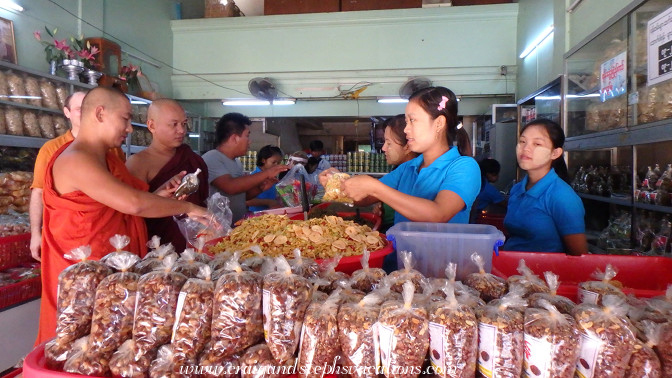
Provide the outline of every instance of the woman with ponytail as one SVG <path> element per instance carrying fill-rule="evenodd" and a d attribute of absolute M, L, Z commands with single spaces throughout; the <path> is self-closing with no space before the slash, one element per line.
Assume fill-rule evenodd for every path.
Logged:
<path fill-rule="evenodd" d="M 516 148 L 517 161 L 521 169 L 527 171 L 527 175 L 517 184 L 511 190 L 504 224 L 510 236 L 502 249 L 515 251 L 562 252 L 573 255 L 588 253 L 585 232 L 584 216 L 585 211 L 581 200 L 562 176 L 566 176 L 567 168 L 562 156 L 565 137 L 563 130 L 557 123 L 544 119 L 536 119 L 523 126 Z"/>
<path fill-rule="evenodd" d="M 404 130 L 409 148 L 419 156 L 402 164 L 396 169 L 378 180 L 366 175 L 358 175 L 343 182 L 344 192 L 359 205 L 369 205 L 379 201 L 384 202 L 396 211 L 394 224 L 402 221 L 468 223 L 470 209 L 480 189 L 480 172 L 477 162 L 470 156 L 471 150 L 468 134 L 458 125 L 457 100 L 453 92 L 443 87 L 430 87 L 414 93 L 410 98 L 405 110 L 406 126 Z M 320 178 L 325 182 L 330 172 L 326 170 Z"/>

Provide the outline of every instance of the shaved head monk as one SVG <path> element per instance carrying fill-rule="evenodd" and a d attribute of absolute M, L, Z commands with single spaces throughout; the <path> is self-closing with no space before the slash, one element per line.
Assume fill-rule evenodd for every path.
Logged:
<path fill-rule="evenodd" d="M 185 200 L 201 206 L 205 205 L 209 193 L 208 182 L 208 170 L 204 160 L 183 142 L 188 131 L 188 120 L 185 112 L 179 103 L 171 99 L 160 99 L 152 102 L 148 109 L 147 116 L 147 126 L 153 137 L 150 146 L 129 158 L 126 163 L 128 170 L 136 177 L 147 183 L 150 191 L 156 190 L 168 180 L 183 172 L 192 173 L 200 168 L 199 179 L 200 185 L 197 191 L 189 196 Z M 150 218 L 145 219 L 149 236 L 158 235 L 163 243 L 171 242 L 178 252 L 182 252 L 187 246 L 185 239 L 172 217 Z"/>
<path fill-rule="evenodd" d="M 114 250 L 108 239 L 116 234 L 128 235 L 131 241 L 125 249 L 142 257 L 146 252 L 147 233 L 143 217 L 163 217 L 183 213 L 198 219 L 208 216 L 207 210 L 191 203 L 162 197 L 147 192 L 147 184 L 130 175 L 124 164 L 110 149 L 121 145 L 131 131 L 131 107 L 128 99 L 116 89 L 97 87 L 89 92 L 83 100 L 80 130 L 76 139 L 60 148 L 47 166 L 43 193 L 44 207 L 44 219 L 42 249 L 42 294 L 40 316 L 40 326 L 37 343 L 44 342 L 55 336 L 58 274 L 73 263 L 62 256 L 75 248 L 84 245 L 91 245 L 91 259 L 99 259 Z M 176 179 L 168 183 L 158 193 L 170 197 L 176 188 Z"/>

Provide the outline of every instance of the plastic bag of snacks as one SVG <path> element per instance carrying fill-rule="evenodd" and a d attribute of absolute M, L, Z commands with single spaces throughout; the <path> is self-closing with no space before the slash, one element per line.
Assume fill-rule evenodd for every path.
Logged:
<path fill-rule="evenodd" d="M 19 74 L 15 73 L 11 71 L 6 71 L 5 75 L 7 80 L 7 84 L 11 95 L 9 98 L 10 101 L 20 103 L 27 103 L 26 96 L 26 90 L 23 76 Z"/>
<path fill-rule="evenodd" d="M 180 362 L 194 361 L 205 347 L 206 342 L 210 340 L 214 291 L 215 285 L 211 280 L 211 268 L 203 263 L 196 278 L 191 278 L 183 285 L 179 295 L 180 299 L 176 312 L 176 317 L 171 342 L 173 346 L 173 353 Z"/>
<path fill-rule="evenodd" d="M 397 301 L 389 301 L 384 303 L 379 316 L 378 327 L 381 363 L 383 374 L 389 378 L 395 378 L 416 377 L 420 375 L 422 366 L 429 347 L 429 338 L 427 310 L 423 307 L 417 307 L 413 305 L 414 285 L 410 280 L 403 284 L 403 302 Z"/>
<path fill-rule="evenodd" d="M 421 290 L 421 282 L 425 277 L 418 271 L 412 268 L 414 264 L 412 252 L 406 251 L 400 251 L 401 259 L 404 269 L 394 271 L 389 274 L 389 278 L 391 283 L 391 290 L 400 293 L 403 291 L 403 286 L 406 281 L 411 281 L 415 286 L 415 290 L 417 291 Z"/>
<path fill-rule="evenodd" d="M 39 125 L 36 113 L 32 111 L 28 110 L 23 110 L 22 112 L 24 132 L 25 136 L 38 137 L 42 136 Z"/>
<path fill-rule="evenodd" d="M 658 353 L 663 370 L 663 377 L 672 377 L 672 322 L 668 322 L 658 326 L 657 332 L 658 342 L 654 347 L 654 350 Z"/>
<path fill-rule="evenodd" d="M 49 80 L 43 77 L 40 81 L 40 90 L 42 97 L 42 102 L 43 106 L 47 108 L 56 110 L 60 110 L 58 102 L 58 96 L 55 85 Z"/>
<path fill-rule="evenodd" d="M 160 240 L 162 239 L 157 235 L 153 235 L 150 239 L 146 244 L 148 248 L 148 252 L 145 256 L 145 259 L 156 257 L 156 252 L 155 252 L 161 245 Z"/>
<path fill-rule="evenodd" d="M 609 264 L 606 267 L 604 274 L 598 269 L 592 276 L 600 281 L 589 281 L 580 283 L 578 289 L 578 302 L 602 305 L 602 298 L 606 295 L 616 295 L 622 298 L 626 298 L 620 287 L 620 282 L 612 280 L 617 274 L 617 270 Z"/>
<path fill-rule="evenodd" d="M 290 266 L 282 255 L 275 260 L 278 271 L 266 275 L 263 280 L 263 301 L 264 335 L 269 348 L 274 358 L 279 362 L 284 364 L 292 359 L 299 342 L 300 332 L 306 309 L 310 303 L 311 287 L 306 278 L 293 274 Z"/>
<path fill-rule="evenodd" d="M 189 278 L 195 278 L 199 273 L 203 267 L 208 265 L 197 260 L 197 253 L 193 248 L 188 248 L 183 251 L 181 255 L 176 262 L 172 271 L 180 273 L 184 275 Z"/>
<path fill-rule="evenodd" d="M 210 240 L 226 236 L 230 233 L 233 215 L 229 207 L 229 199 L 220 193 L 215 193 L 207 199 L 207 208 L 211 216 L 208 223 L 205 225 L 199 221 L 186 217 L 180 218 L 176 216 L 173 217 L 186 241 L 190 244 L 195 246 L 198 238 L 203 237 L 206 242 Z"/>
<path fill-rule="evenodd" d="M 525 345 L 525 357 L 524 370 L 526 375 L 530 377 L 542 377 L 573 378 L 579 357 L 580 345 L 579 332 L 575 320 L 569 315 L 560 313 L 552 304 L 542 299 L 540 303 L 541 308 L 529 308 L 525 313 L 524 337 Z"/>
<path fill-rule="evenodd" d="M 374 329 L 380 312 L 380 304 L 383 298 L 377 293 L 371 293 L 357 303 L 343 303 L 338 312 L 338 328 L 340 348 L 344 359 L 343 363 L 349 370 L 350 375 L 354 378 L 371 378 L 378 377 L 375 368 L 379 359 L 379 353 L 377 335 Z"/>
<path fill-rule="evenodd" d="M 377 287 L 381 279 L 387 275 L 383 269 L 379 268 L 370 268 L 369 266 L 370 252 L 365 248 L 362 255 L 361 262 L 362 268 L 352 273 L 351 277 L 352 287 L 367 293 L 369 293 Z"/>
<path fill-rule="evenodd" d="M 45 344 L 45 362 L 46 366 L 50 369 L 59 371 L 63 369 L 64 365 L 68 358 L 70 353 L 73 348 L 74 341 L 66 342 L 60 342 L 56 339 L 52 339 Z"/>
<path fill-rule="evenodd" d="M 223 268 L 231 258 L 234 254 L 230 251 L 224 251 L 215 255 L 212 259 L 208 264 L 212 269 L 213 273 Z"/>
<path fill-rule="evenodd" d="M 314 259 L 302 257 L 301 251 L 298 248 L 293 250 L 294 259 L 288 260 L 293 273 L 307 278 L 314 278 L 319 277 L 319 266 Z"/>
<path fill-rule="evenodd" d="M 474 312 L 470 307 L 460 304 L 456 299 L 452 283 L 448 283 L 442 290 L 445 294 L 446 300 L 433 303 L 429 309 L 430 359 L 436 375 L 440 377 L 475 377 L 478 349 L 478 321 Z"/>
<path fill-rule="evenodd" d="M 366 293 L 360 290 L 354 289 L 351 287 L 351 283 L 348 281 L 339 281 L 337 289 L 335 289 L 339 291 L 339 296 L 341 303 L 346 303 L 350 302 L 357 303 L 365 297 Z M 389 285 L 387 290 L 389 293 Z"/>
<path fill-rule="evenodd" d="M 172 244 L 168 243 L 160 246 L 155 250 L 147 254 L 144 259 L 138 262 L 134 268 L 134 271 L 140 274 L 145 274 L 149 273 L 158 268 L 162 267 L 166 258 L 170 257 L 173 261 L 177 260 L 178 256 L 174 251 Z"/>
<path fill-rule="evenodd" d="M 329 176 L 329 177 L 325 186 L 325 193 L 323 197 L 323 201 L 328 201 L 349 203 L 353 203 L 353 200 L 349 197 L 341 190 L 342 184 L 344 181 L 350 178 L 350 175 L 345 173 L 338 172 Z"/>
<path fill-rule="evenodd" d="M 68 267 L 59 274 L 58 285 L 56 338 L 59 343 L 69 343 L 89 333 L 91 324 L 97 287 L 104 278 L 111 274 L 111 269 L 97 261 L 87 260 L 91 254 L 90 246 L 83 246 L 74 249 L 64 256 L 68 260 L 80 262 Z"/>
<path fill-rule="evenodd" d="M 284 369 L 280 365 L 274 358 L 268 345 L 264 344 L 258 344 L 246 350 L 243 354 L 239 361 L 241 369 L 241 378 L 280 378 L 286 375 L 281 373 Z"/>
<path fill-rule="evenodd" d="M 254 252 L 254 255 L 245 259 L 241 260 L 241 267 L 247 268 L 256 272 L 261 272 L 264 265 L 267 261 L 267 257 L 266 257 L 261 249 L 258 245 L 254 245 L 249 248 L 250 251 Z"/>
<path fill-rule="evenodd" d="M 336 269 L 342 257 L 339 255 L 334 258 L 323 260 L 322 265 L 322 271 L 319 277 L 327 283 L 319 287 L 323 292 L 330 294 L 338 287 L 339 283 L 345 282 L 349 280 L 350 278 L 346 273 L 338 271 Z"/>
<path fill-rule="evenodd" d="M 111 268 L 116 272 L 115 268 L 109 264 L 108 264 L 108 260 L 116 256 L 122 255 L 126 253 L 131 253 L 123 250 L 130 242 L 130 238 L 128 236 L 116 234 L 109 238 L 110 243 L 116 251 L 109 253 L 102 257 L 99 261 L 102 263 L 107 265 Z M 139 260 L 139 257 L 135 262 L 136 264 Z M 130 271 L 130 269 L 127 270 Z"/>
<path fill-rule="evenodd" d="M 564 314 L 571 314 L 576 305 L 573 301 L 566 297 L 557 294 L 557 290 L 559 286 L 559 276 L 549 271 L 544 273 L 550 293 L 535 293 L 529 296 L 528 299 L 530 306 L 540 308 L 540 301 L 544 300 L 549 302 L 552 305 L 560 312 Z"/>
<path fill-rule="evenodd" d="M 276 190 L 285 205 L 285 206 L 292 207 L 301 206 L 301 184 L 300 177 L 304 176 L 307 197 L 309 202 L 317 195 L 318 183 L 316 177 L 308 174 L 303 165 L 297 164 L 289 170 L 285 176 L 276 184 Z"/>
<path fill-rule="evenodd" d="M 259 273 L 243 270 L 238 261 L 241 252 L 236 252 L 233 258 L 223 267 L 228 273 L 223 274 L 218 280 L 215 288 L 213 314 L 211 331 L 212 345 L 212 352 L 215 357 L 226 356 L 241 352 L 262 339 L 264 335 L 264 326 L 262 310 L 262 277 Z"/>
<path fill-rule="evenodd" d="M 473 253 L 471 256 L 471 260 L 476 264 L 479 269 L 479 272 L 470 274 L 465 278 L 464 283 L 468 286 L 476 290 L 480 293 L 480 297 L 485 301 L 488 302 L 494 299 L 501 298 L 507 291 L 508 286 L 505 280 L 492 274 L 484 272 L 484 259 L 477 253 Z"/>
<path fill-rule="evenodd" d="M 70 354 L 62 370 L 68 373 L 92 376 L 108 376 L 109 374 L 109 356 L 105 357 L 93 350 L 88 336 L 79 339 L 74 343 L 73 350 Z"/>
<path fill-rule="evenodd" d="M 69 129 L 69 125 L 64 116 L 53 116 L 53 118 L 54 128 L 57 136 L 60 136 L 66 134 Z"/>
<path fill-rule="evenodd" d="M 489 304 L 480 308 L 476 311 L 479 322 L 479 341 L 478 370 L 486 376 L 518 377 L 522 374 L 524 342 L 524 315 L 515 308 L 523 307 L 526 303 L 519 293 L 511 293 L 501 298 L 495 305 Z"/>
<path fill-rule="evenodd" d="M 465 294 L 469 294 L 477 297 L 481 294 L 478 291 L 466 285 L 460 281 L 456 281 L 457 263 L 449 262 L 445 270 L 445 273 L 448 284 L 449 283 L 453 286 L 455 295 Z M 438 287 L 442 288 L 446 285 L 441 285 Z"/>
<path fill-rule="evenodd" d="M 299 361 L 299 370 L 298 375 L 302 378 L 317 378 L 321 377 L 325 374 L 332 374 L 335 372 L 322 371 L 323 366 L 333 366 L 340 351 L 338 342 L 338 322 L 337 318 L 339 306 L 338 291 L 323 302 L 312 302 L 307 308 L 303 322 L 300 344 Z"/>
<path fill-rule="evenodd" d="M 137 274 L 129 271 L 139 259 L 137 255 L 127 252 L 116 252 L 106 260 L 106 264 L 119 272 L 110 275 L 103 279 L 96 292 L 90 337 L 91 350 L 109 359 L 112 353 L 120 347 L 122 343 L 132 337 L 132 332 L 138 282 L 141 277 Z"/>
<path fill-rule="evenodd" d="M 157 356 L 155 360 L 151 362 L 149 369 L 149 378 L 166 378 L 179 377 L 180 365 L 184 366 L 183 363 L 179 363 L 176 357 L 173 346 L 170 344 L 166 344 L 159 348 Z"/>
<path fill-rule="evenodd" d="M 592 304 L 586 303 L 577 306 L 574 312 L 574 316 L 581 332 L 581 349 L 579 361 L 577 365 L 577 373 L 587 377 L 624 377 L 635 343 L 635 336 L 626 317 L 628 307 L 623 298 L 619 296 L 607 294 L 603 298 L 604 307 L 598 307 Z"/>
<path fill-rule="evenodd" d="M 235 378 L 239 377 L 240 365 L 239 363 L 240 355 L 236 354 L 229 356 L 218 356 L 212 349 L 209 343 L 205 350 L 199 358 L 198 364 L 202 370 L 201 375 L 202 378 Z"/>
<path fill-rule="evenodd" d="M 644 321 L 642 324 L 644 328 L 645 338 L 646 342 L 637 340 L 634 349 L 633 353 L 628 364 L 628 369 L 625 376 L 627 378 L 658 378 L 663 376 L 661 362 L 653 348 L 659 344 L 661 325 L 650 321 Z"/>
<path fill-rule="evenodd" d="M 330 295 L 325 292 L 320 290 L 321 286 L 325 288 L 330 287 L 329 281 L 319 278 L 308 279 L 311 286 L 311 302 L 322 302 L 326 300 Z M 339 291 L 343 290 L 339 287 L 335 289 Z"/>
<path fill-rule="evenodd" d="M 156 270 L 141 276 L 138 286 L 137 299 L 133 330 L 133 339 L 140 354 L 147 354 L 170 341 L 175 320 L 175 312 L 181 287 L 187 279 L 184 275 L 171 271 L 175 261 L 174 256 L 168 256 L 163 261 L 163 265 Z"/>
<path fill-rule="evenodd" d="M 200 236 L 196 238 L 194 246 L 196 249 L 195 260 L 206 264 L 208 264 L 214 259 L 210 256 L 204 252 L 205 245 L 207 241 L 205 236 Z"/>
<path fill-rule="evenodd" d="M 110 371 L 113 377 L 134 378 L 146 378 L 152 360 L 156 353 L 147 353 L 149 354 L 140 353 L 133 339 L 131 339 L 124 342 L 120 347 L 113 355 L 109 363 Z"/>
<path fill-rule="evenodd" d="M 510 290 L 514 290 L 514 288 L 519 287 L 523 290 L 523 297 L 526 298 L 535 293 L 549 293 L 550 291 L 546 283 L 537 276 L 526 264 L 524 259 L 520 259 L 517 270 L 520 275 L 515 275 L 511 276 L 506 280 Z"/>

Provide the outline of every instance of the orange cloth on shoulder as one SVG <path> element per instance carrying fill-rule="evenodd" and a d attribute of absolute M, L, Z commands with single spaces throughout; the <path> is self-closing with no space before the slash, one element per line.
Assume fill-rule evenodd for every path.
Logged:
<path fill-rule="evenodd" d="M 42 292 L 39 330 L 36 345 L 47 341 L 55 336 L 57 313 L 57 296 L 58 276 L 65 268 L 76 263 L 63 257 L 73 249 L 85 245 L 91 246 L 92 255 L 89 259 L 98 260 L 114 250 L 108 239 L 116 234 L 126 235 L 130 237 L 130 244 L 124 249 L 143 257 L 147 251 L 146 243 L 148 239 L 144 218 L 122 213 L 96 201 L 80 191 L 72 192 L 60 195 L 53 188 L 52 168 L 55 160 L 71 143 L 67 143 L 56 152 L 47 166 L 43 195 L 44 206 L 42 248 Z M 106 153 L 107 167 L 111 174 L 123 182 L 139 190 L 148 191 L 148 185 L 130 174 L 113 149 Z"/>

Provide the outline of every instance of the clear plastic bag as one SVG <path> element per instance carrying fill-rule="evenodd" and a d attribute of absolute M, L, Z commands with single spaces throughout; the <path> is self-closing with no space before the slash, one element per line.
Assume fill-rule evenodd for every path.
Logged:
<path fill-rule="evenodd" d="M 107 255 L 115 255 L 106 259 L 106 264 L 117 271 L 103 279 L 97 289 L 96 294 L 89 341 L 92 349 L 109 360 L 113 352 L 119 348 L 123 342 L 132 337 L 133 322 L 136 300 L 136 296 L 140 275 L 129 271 L 139 259 L 138 255 L 123 251 Z"/>
<path fill-rule="evenodd" d="M 500 298 L 507 292 L 508 286 L 505 280 L 492 274 L 484 272 L 484 261 L 482 256 L 475 252 L 471 256 L 471 260 L 476 264 L 479 269 L 479 272 L 470 274 L 465 278 L 464 283 L 468 286 L 478 291 L 482 299 L 487 302 L 491 301 L 491 300 Z"/>
<path fill-rule="evenodd" d="M 403 284 L 403 302 L 397 301 L 389 301 L 384 303 L 381 309 L 378 322 L 378 332 L 379 338 L 382 370 L 384 375 L 389 378 L 409 378 L 419 376 L 429 347 L 428 315 L 425 307 L 418 307 L 413 304 L 414 286 L 413 281 L 408 281 Z"/>
<path fill-rule="evenodd" d="M 181 255 L 176 262 L 173 268 L 173 271 L 183 274 L 188 278 L 196 278 L 203 267 L 208 265 L 197 260 L 197 253 L 193 248 L 188 248 L 183 251 Z"/>
<path fill-rule="evenodd" d="M 511 293 L 503 297 L 494 304 L 490 303 L 480 308 L 476 312 L 479 322 L 479 345 L 478 368 L 482 375 L 497 377 L 518 377 L 522 374 L 524 343 L 524 315 L 515 308 L 525 307 L 526 301 L 517 293 Z"/>
<path fill-rule="evenodd" d="M 353 272 L 351 276 L 352 287 L 367 293 L 369 293 L 376 289 L 381 279 L 387 276 L 386 272 L 380 268 L 370 268 L 369 264 L 370 252 L 365 248 L 362 255 L 361 262 L 362 268 Z"/>
<path fill-rule="evenodd" d="M 167 344 L 160 347 L 156 358 L 151 363 L 149 369 L 149 378 L 177 378 L 181 376 L 179 373 L 180 367 L 183 363 L 179 363 L 172 344 Z"/>
<path fill-rule="evenodd" d="M 227 271 L 218 280 L 215 288 L 215 292 L 211 333 L 213 355 L 219 357 L 232 355 L 241 352 L 260 341 L 264 336 L 264 322 L 262 310 L 262 276 L 257 272 L 243 270 L 238 261 L 240 254 L 238 251 L 234 256 L 223 268 Z"/>
<path fill-rule="evenodd" d="M 322 261 L 322 271 L 320 274 L 320 278 L 327 282 L 320 286 L 320 290 L 324 291 L 325 293 L 330 294 L 338 287 L 339 283 L 347 282 L 350 278 L 346 273 L 335 270 L 341 259 L 340 255 L 334 258 L 325 260 Z"/>
<path fill-rule="evenodd" d="M 600 281 L 589 281 L 580 283 L 578 289 L 578 302 L 594 304 L 600 306 L 602 305 L 602 298 L 606 295 L 616 295 L 622 298 L 626 297 L 619 287 L 614 286 L 620 284 L 612 279 L 617 275 L 617 270 L 608 263 L 603 274 L 599 269 L 593 273 L 593 277 Z"/>
<path fill-rule="evenodd" d="M 353 199 L 349 197 L 341 190 L 342 184 L 344 181 L 350 178 L 350 174 L 338 172 L 329 176 L 329 177 L 325 186 L 325 193 L 323 197 L 323 201 L 340 202 L 349 203 L 353 203 Z"/>
<path fill-rule="evenodd" d="M 178 361 L 194 361 L 203 350 L 211 335 L 212 312 L 215 285 L 211 278 L 211 268 L 203 263 L 196 278 L 189 278 L 180 290 L 178 304 L 176 311 L 175 320 L 171 341 L 173 352 Z"/>
<path fill-rule="evenodd" d="M 144 355 L 156 349 L 160 346 L 170 342 L 175 319 L 175 314 L 180 290 L 187 279 L 184 275 L 171 271 L 175 261 L 174 256 L 168 256 L 163 261 L 163 265 L 156 270 L 146 274 L 141 277 L 138 285 L 137 300 L 133 330 L 133 339 L 140 354 Z"/>
<path fill-rule="evenodd" d="M 300 333 L 305 312 L 311 301 L 311 287 L 306 278 L 292 273 L 291 268 L 283 256 L 275 259 L 278 271 L 266 275 L 263 280 L 263 300 L 264 334 L 269 349 L 276 360 L 281 363 L 285 363 L 291 360 L 299 343 Z"/>
<path fill-rule="evenodd" d="M 528 297 L 528 302 L 530 306 L 540 308 L 540 301 L 544 300 L 549 302 L 552 305 L 560 312 L 564 314 L 572 314 L 573 311 L 576 305 L 573 301 L 566 297 L 557 294 L 557 290 L 559 286 L 559 276 L 549 271 L 544 273 L 549 290 L 549 293 L 534 293 Z"/>
<path fill-rule="evenodd" d="M 299 360 L 298 364 L 299 368 L 298 376 L 301 378 L 319 378 L 326 374 L 333 374 L 336 372 L 322 371 L 323 366 L 330 367 L 337 363 L 336 358 L 339 354 L 340 350 L 338 342 L 338 321 L 337 319 L 339 304 L 338 292 L 323 302 L 312 302 L 307 308 L 303 322 L 300 345 Z"/>
<path fill-rule="evenodd" d="M 301 252 L 298 248 L 293 250 L 294 259 L 288 260 L 293 273 L 307 278 L 307 279 L 319 277 L 319 266 L 314 259 L 303 257 Z"/>
<path fill-rule="evenodd" d="M 376 370 L 377 364 L 380 359 L 379 354 L 377 335 L 375 329 L 380 310 L 380 304 L 383 299 L 378 293 L 371 293 L 357 303 L 348 302 L 341 305 L 338 314 L 338 337 L 343 359 L 343 363 L 349 370 L 350 375 L 354 378 L 374 378 L 378 376 Z"/>
<path fill-rule="evenodd" d="M 152 360 L 156 353 L 140 353 L 134 340 L 131 339 L 124 342 L 116 352 L 115 352 L 110 360 L 109 365 L 112 376 L 116 378 L 120 377 L 125 378 L 146 378 Z"/>
<path fill-rule="evenodd" d="M 159 246 L 156 250 L 152 251 L 146 255 L 144 259 L 138 262 L 134 268 L 134 271 L 140 274 L 146 274 L 151 272 L 157 268 L 162 267 L 164 259 L 170 257 L 173 261 L 177 261 L 178 255 L 174 251 L 173 245 L 169 243 L 164 245 Z"/>
<path fill-rule="evenodd" d="M 660 359 L 663 370 L 663 377 L 672 377 L 672 322 L 668 322 L 658 326 L 657 333 L 658 337 L 658 341 L 654 348 Z"/>
<path fill-rule="evenodd" d="M 407 281 L 411 281 L 415 286 L 415 291 L 421 291 L 421 282 L 425 277 L 418 271 L 413 268 L 414 262 L 412 252 L 406 251 L 400 251 L 401 259 L 404 269 L 393 271 L 388 275 L 391 285 L 390 289 L 399 293 L 403 293 L 403 284 Z"/>
<path fill-rule="evenodd" d="M 109 375 L 109 364 L 108 366 L 109 357 L 104 357 L 91 347 L 89 335 L 76 340 L 71 351 L 63 367 L 63 371 L 68 373 L 92 376 L 105 376 Z"/>
<path fill-rule="evenodd" d="M 551 303 L 541 299 L 540 304 L 541 308 L 532 308 L 525 311 L 524 337 L 526 350 L 524 368 L 525 374 L 530 377 L 565 378 L 573 378 L 580 351 L 580 340 L 578 328 L 575 320 L 569 315 L 560 313 Z"/>
<path fill-rule="evenodd" d="M 280 378 L 286 375 L 281 373 L 283 370 L 288 371 L 289 369 L 281 366 L 274 358 L 268 345 L 264 344 L 258 344 L 247 349 L 240 358 L 241 378 Z"/>
<path fill-rule="evenodd" d="M 659 324 L 649 321 L 645 321 L 642 323 L 644 330 L 645 342 L 637 340 L 634 347 L 634 351 L 628 364 L 628 369 L 625 376 L 627 378 L 658 378 L 663 377 L 663 371 L 660 360 L 654 349 L 659 344 L 662 326 Z"/>
<path fill-rule="evenodd" d="M 65 364 L 72 349 L 74 341 L 66 342 L 60 342 L 55 338 L 48 341 L 45 345 L 45 363 L 48 368 L 52 370 L 61 371 Z"/>
<path fill-rule="evenodd" d="M 506 280 L 510 291 L 516 290 L 518 287 L 523 293 L 523 297 L 526 298 L 535 293 L 549 293 L 550 290 L 544 281 L 539 278 L 526 264 L 524 259 L 520 259 L 517 270 L 520 275 L 515 275 L 511 276 Z"/>
<path fill-rule="evenodd" d="M 630 324 L 626 317 L 628 307 L 623 298 L 619 296 L 607 294 L 603 298 L 604 307 L 598 307 L 592 304 L 586 303 L 577 306 L 574 312 L 574 316 L 581 332 L 581 351 L 579 361 L 577 365 L 577 372 L 587 377 L 600 378 L 615 378 L 624 377 L 635 343 L 635 336 L 630 328 Z"/>
<path fill-rule="evenodd" d="M 205 242 L 226 236 L 230 233 L 233 215 L 229 207 L 229 199 L 220 193 L 215 193 L 207 199 L 207 208 L 211 215 L 211 218 L 206 226 L 198 221 L 185 216 L 181 217 L 175 216 L 173 217 L 186 241 L 192 246 L 196 246 L 197 239 L 203 237 Z"/>
<path fill-rule="evenodd" d="M 59 274 L 58 285 L 56 338 L 60 344 L 73 342 L 77 339 L 88 334 L 90 330 L 97 287 L 111 272 L 109 268 L 98 261 L 87 260 L 91 253 L 91 249 L 88 245 L 74 249 L 64 256 L 68 260 L 79 262 L 67 268 Z"/>
<path fill-rule="evenodd" d="M 201 370 L 201 378 L 239 378 L 240 366 L 239 361 L 240 355 L 236 354 L 229 356 L 219 356 L 212 350 L 211 345 L 208 345 L 205 350 L 199 358 L 198 363 Z"/>
<path fill-rule="evenodd" d="M 446 300 L 433 303 L 429 308 L 430 359 L 436 375 L 440 377 L 458 377 L 469 378 L 475 376 L 478 351 L 478 321 L 474 312 L 471 308 L 459 303 L 455 296 L 453 284 L 449 282 L 442 290 L 445 294 Z"/>
<path fill-rule="evenodd" d="M 317 195 L 318 183 L 315 176 L 308 174 L 303 165 L 297 164 L 289 170 L 285 176 L 276 184 L 276 190 L 279 196 L 282 200 L 285 206 L 292 207 L 301 206 L 301 184 L 300 177 L 303 176 L 305 181 L 306 189 L 306 193 L 308 198 L 308 202 L 312 202 L 313 198 Z"/>

